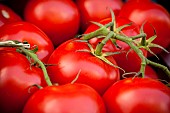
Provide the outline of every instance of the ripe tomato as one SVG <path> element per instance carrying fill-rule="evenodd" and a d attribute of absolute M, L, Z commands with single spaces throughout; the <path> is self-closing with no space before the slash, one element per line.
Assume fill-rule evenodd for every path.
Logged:
<path fill-rule="evenodd" d="M 7 50 L 0 50 L 0 94 L 0 112 L 3 113 L 21 113 L 24 106 L 29 97 L 38 89 L 36 88 L 31 88 L 30 91 L 32 92 L 29 92 L 29 88 L 33 85 L 38 84 L 36 85 L 46 86 L 46 83 L 44 79 L 43 73 L 41 69 L 31 65 L 27 58 L 23 55 L 15 51 Z"/>
<path fill-rule="evenodd" d="M 103 101 L 101 97 L 95 90 L 88 86 L 84 84 L 65 84 L 67 85 L 56 86 L 52 86 L 46 87 L 36 92 L 28 101 L 24 108 L 23 113 L 66 113 L 106 113 L 105 107 Z"/>
<path fill-rule="evenodd" d="M 63 42 L 74 37 L 77 33 L 79 29 L 80 17 L 78 10 L 76 6 L 73 1 L 69 0 L 29 0 L 27 4 L 25 9 L 24 16 L 25 20 L 30 22 L 36 25 L 46 33 L 52 41 L 55 46 L 57 46 Z"/>
<path fill-rule="evenodd" d="M 157 73 L 156 72 L 151 66 L 147 65 L 145 69 L 145 78 L 149 78 L 158 79 L 159 78 Z"/>
<path fill-rule="evenodd" d="M 136 1 L 132 2 L 127 2 L 122 8 L 119 14 L 119 16 L 122 16 L 128 18 L 136 23 L 141 26 L 145 21 L 146 23 L 144 26 L 144 31 L 147 35 L 147 39 L 148 38 L 154 35 L 154 32 L 153 27 L 155 28 L 157 37 L 153 42 L 165 48 L 167 48 L 170 44 L 170 32 L 169 34 L 170 28 L 170 16 L 167 10 L 162 6 L 153 2 L 141 2 Z M 151 49 L 155 54 L 159 54 L 162 50 L 163 49 L 154 48 L 152 49 Z M 148 57 L 153 56 L 152 54 L 148 54 Z"/>
<path fill-rule="evenodd" d="M 0 4 L 0 27 L 4 25 L 5 24 L 18 21 L 22 21 L 21 17 L 16 13 L 9 7 L 3 4 Z"/>
<path fill-rule="evenodd" d="M 138 72 L 140 69 L 141 64 L 141 60 L 139 56 L 132 50 L 129 52 L 130 48 L 131 49 L 129 45 L 124 42 L 118 40 L 116 41 L 117 45 L 121 48 L 118 48 L 109 40 L 105 45 L 103 49 L 103 52 L 121 52 L 123 53 L 113 55 L 114 59 L 115 59 L 119 67 L 123 68 L 126 72 Z M 123 25 L 127 24 L 132 23 L 131 26 L 125 27 L 127 28 L 122 29 L 121 33 L 126 35 L 127 36 L 135 36 L 139 34 L 139 26 L 133 22 L 126 18 L 118 17 L 117 19 L 116 17 L 116 22 L 117 28 Z M 84 34 L 85 34 L 89 33 L 98 29 L 99 27 L 95 25 L 92 25 L 88 27 Z M 94 38 L 90 40 L 90 42 L 91 44 L 96 46 L 101 40 L 101 39 Z M 111 18 L 107 18 L 100 21 L 100 23 L 104 25 L 112 21 L 112 19 Z M 145 57 L 147 55 L 147 51 L 143 49 L 141 49 Z"/>
<path fill-rule="evenodd" d="M 155 80 L 156 79 L 144 78 L 127 78 L 129 79 L 124 79 L 115 83 L 107 90 L 103 96 L 104 101 L 106 106 L 107 112 L 108 113 L 170 113 L 170 89 L 165 85 L 159 81 Z"/>
<path fill-rule="evenodd" d="M 89 47 L 88 47 L 87 43 L 83 42 L 79 42 L 75 39 L 73 39 L 67 41 L 56 48 L 50 57 L 47 63 L 50 64 L 55 64 L 51 66 L 46 67 L 50 78 L 53 83 L 65 84 L 68 83 L 72 82 L 77 77 L 76 81 L 74 82 L 78 83 L 82 83 L 87 84 L 94 88 L 96 90 L 102 95 L 105 91 L 111 84 L 120 79 L 119 73 L 119 69 L 110 65 L 96 57 L 89 52 L 84 52 L 84 50 L 90 51 Z M 112 64 L 117 65 L 115 61 L 111 55 L 110 57 L 106 57 Z"/>
<path fill-rule="evenodd" d="M 114 11 L 115 15 L 117 15 L 123 4 L 123 1 L 121 0 L 77 0 L 75 1 L 80 12 L 81 22 L 81 28 L 82 32 L 84 32 L 90 24 L 90 21 L 94 21 L 96 22 L 106 18 L 110 17 L 110 8 Z"/>
<path fill-rule="evenodd" d="M 38 55 L 38 58 L 44 62 L 46 62 L 53 51 L 54 49 L 54 47 L 51 41 L 44 32 L 34 25 L 30 23 L 26 22 L 17 22 L 13 23 L 7 24 L 0 28 L 0 41 L 13 40 L 22 41 L 20 42 L 27 41 L 31 46 L 31 48 L 34 48 L 36 45 L 38 48 L 38 50 L 36 54 Z M 5 48 L 0 48 L 0 49 L 4 49 Z"/>

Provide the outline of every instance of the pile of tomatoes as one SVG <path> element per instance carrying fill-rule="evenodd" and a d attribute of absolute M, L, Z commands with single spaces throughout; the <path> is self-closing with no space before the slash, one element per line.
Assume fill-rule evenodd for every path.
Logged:
<path fill-rule="evenodd" d="M 168 52 L 170 49 L 170 16 L 169 9 L 162 4 L 159 4 L 159 0 L 157 2 L 150 0 L 59 0 L 2 0 L 0 3 L 0 113 L 170 113 L 170 73 L 169 69 L 170 65 L 170 56 Z M 161 3 L 166 3 L 166 0 L 162 0 Z M 28 48 L 23 45 L 29 45 Z"/>

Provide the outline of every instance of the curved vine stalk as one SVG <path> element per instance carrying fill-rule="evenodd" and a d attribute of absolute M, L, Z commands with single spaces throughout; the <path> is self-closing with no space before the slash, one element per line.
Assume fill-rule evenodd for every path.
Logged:
<path fill-rule="evenodd" d="M 52 84 L 48 75 L 46 68 L 44 64 L 37 56 L 33 51 L 34 50 L 29 50 L 30 46 L 30 44 L 26 43 L 19 42 L 19 41 L 10 40 L 8 41 L 1 41 L 0 43 L 0 47 L 15 47 L 17 50 L 18 51 L 25 54 L 26 56 L 27 57 L 33 59 L 34 63 L 39 65 L 41 68 L 43 72 L 45 80 L 48 86 L 51 86 Z"/>
<path fill-rule="evenodd" d="M 131 47 L 131 49 L 135 51 L 138 56 L 139 56 L 141 60 L 141 64 L 140 71 L 139 70 L 138 74 L 142 74 L 142 77 L 144 77 L 145 69 L 146 65 L 149 65 L 147 64 L 154 66 L 163 70 L 168 76 L 170 79 L 170 71 L 167 67 L 163 65 L 152 61 L 148 59 L 144 56 L 142 51 L 139 49 L 142 47 L 138 47 L 136 44 L 135 38 L 136 39 L 141 38 L 145 39 L 146 38 L 146 34 L 143 32 L 141 32 L 141 33 L 137 35 L 132 37 L 128 37 L 117 33 L 118 32 L 114 32 L 114 30 L 109 30 L 107 27 L 111 26 L 114 25 L 114 22 L 109 23 L 109 26 L 108 25 L 107 23 L 107 26 L 102 26 L 100 25 L 99 29 L 98 29 L 95 31 L 88 34 L 84 34 L 82 38 L 81 39 L 85 40 L 89 40 L 93 38 L 102 35 L 100 36 L 105 36 L 105 38 L 108 34 L 110 38 L 111 37 L 111 39 L 114 39 L 119 40 L 126 43 L 127 44 Z M 111 34 L 112 36 L 110 36 Z"/>

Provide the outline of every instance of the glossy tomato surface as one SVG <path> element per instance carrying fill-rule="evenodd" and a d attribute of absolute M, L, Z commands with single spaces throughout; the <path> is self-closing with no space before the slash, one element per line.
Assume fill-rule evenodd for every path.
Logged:
<path fill-rule="evenodd" d="M 52 86 L 46 87 L 36 92 L 28 101 L 25 107 L 24 108 L 23 113 L 83 113 L 106 113 L 105 106 L 103 101 L 101 97 L 95 90 L 88 86 L 84 84 L 65 84 L 67 85 L 56 86 Z"/>
<path fill-rule="evenodd" d="M 106 18 L 110 17 L 110 9 L 112 9 L 114 11 L 115 15 L 119 15 L 118 14 L 123 4 L 123 1 L 121 0 L 75 0 L 75 1 L 80 12 L 81 22 L 81 29 L 83 33 L 91 23 L 90 22 L 90 21 L 94 21 L 96 22 Z"/>
<path fill-rule="evenodd" d="M 113 84 L 105 93 L 103 97 L 103 99 L 104 99 L 107 111 L 107 113 L 169 113 L 170 111 L 170 88 L 165 85 L 159 81 L 153 79 L 147 78 L 127 78 L 129 79 L 124 79 Z"/>
<path fill-rule="evenodd" d="M 170 28 L 170 16 L 167 10 L 162 6 L 156 3 L 152 2 L 147 2 L 136 1 L 132 2 L 127 2 L 122 8 L 119 14 L 119 16 L 122 16 L 127 18 L 133 21 L 139 25 L 141 26 L 144 22 L 146 22 L 144 25 L 144 31 L 147 35 L 147 38 L 149 38 L 154 35 L 154 29 L 155 29 L 157 37 L 153 42 L 165 48 L 167 48 L 170 44 L 170 32 L 169 34 Z M 160 54 L 158 53 L 162 52 L 162 49 L 156 48 L 151 48 L 151 50 L 156 54 Z M 153 56 L 152 54 L 148 54 L 148 57 Z"/>
<path fill-rule="evenodd" d="M 69 40 L 62 44 L 57 48 L 54 51 L 50 57 L 48 61 L 48 64 L 52 64 L 52 66 L 48 66 L 47 69 L 49 75 L 53 83 L 65 84 L 74 81 L 77 83 L 82 83 L 90 85 L 92 87 L 96 90 L 102 95 L 105 91 L 111 84 L 120 79 L 119 73 L 119 69 L 101 60 L 90 53 L 89 52 L 90 50 L 86 42 L 80 42 L 75 39 L 71 39 L 73 40 Z M 107 57 L 108 60 L 113 64 L 117 66 L 117 65 L 113 57 Z"/>
<path fill-rule="evenodd" d="M 54 49 L 54 47 L 51 41 L 43 31 L 41 30 L 36 26 L 28 22 L 17 22 L 13 23 L 7 24 L 0 28 L 0 41 L 15 40 L 22 42 L 27 41 L 30 45 L 32 49 L 36 47 L 38 47 L 38 51 L 35 53 L 39 56 L 37 57 L 44 62 L 46 62 L 53 51 Z M 0 49 L 4 49 L 5 48 L 0 48 Z M 5 49 L 7 49 L 6 47 Z"/>
<path fill-rule="evenodd" d="M 30 22 L 36 25 L 46 33 L 50 38 L 55 46 L 57 46 L 63 42 L 74 37 L 77 33 L 79 29 L 80 17 L 79 12 L 74 2 L 70 0 L 30 0 L 27 4 L 25 8 L 24 15 L 25 20 Z"/>
<path fill-rule="evenodd" d="M 46 83 L 44 79 L 43 73 L 41 69 L 31 65 L 27 58 L 23 55 L 17 52 L 9 50 L 0 50 L 0 94 L 0 112 L 3 113 L 21 113 L 24 106 L 29 97 L 38 89 L 34 87 L 31 88 L 31 86 L 37 84 L 37 85 L 46 86 Z"/>
<path fill-rule="evenodd" d="M 0 27 L 4 25 L 5 24 L 18 21 L 22 21 L 21 17 L 16 13 L 9 7 L 5 5 L 0 3 Z"/>
<path fill-rule="evenodd" d="M 102 52 L 120 52 L 122 53 L 118 54 L 113 55 L 113 56 L 117 63 L 119 67 L 123 68 L 125 71 L 126 72 L 138 72 L 140 69 L 141 64 L 141 60 L 139 56 L 133 50 L 129 51 L 130 50 L 130 46 L 126 43 L 120 40 L 116 40 L 116 42 L 119 47 L 119 48 L 117 47 L 109 40 L 104 46 L 102 50 L 104 51 Z M 116 28 L 119 28 L 120 26 L 128 24 L 132 23 L 131 24 L 131 25 L 121 30 L 119 33 L 120 34 L 124 35 L 129 37 L 138 35 L 139 33 L 139 26 L 133 22 L 126 18 L 121 17 L 117 17 L 115 21 L 116 21 Z M 96 25 L 92 25 L 88 27 L 84 34 L 87 34 L 100 28 Z M 94 38 L 89 41 L 92 45 L 96 46 L 103 38 L 101 39 Z M 107 18 L 102 20 L 98 23 L 104 24 L 103 25 L 107 24 L 113 20 L 111 18 Z M 142 51 L 144 56 L 148 55 L 147 54 L 147 51 L 143 49 L 140 50 Z M 115 28 L 115 33 L 116 31 L 116 29 Z M 121 72 L 122 74 L 122 71 Z"/>

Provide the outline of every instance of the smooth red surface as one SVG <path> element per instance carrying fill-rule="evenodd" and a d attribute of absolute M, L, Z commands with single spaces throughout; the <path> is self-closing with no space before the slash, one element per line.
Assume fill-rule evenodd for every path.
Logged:
<path fill-rule="evenodd" d="M 44 79 L 43 73 L 41 69 L 31 65 L 27 58 L 23 55 L 17 52 L 9 50 L 0 50 L 0 94 L 0 112 L 3 113 L 21 113 L 24 106 L 29 97 L 38 89 L 36 87 L 32 87 L 31 89 L 31 86 L 36 84 L 42 86 L 46 86 L 46 83 Z M 29 91 L 30 89 L 30 93 Z"/>
<path fill-rule="evenodd" d="M 28 22 L 17 22 L 13 23 L 7 24 L 0 28 L 0 41 L 14 40 L 21 41 L 19 42 L 27 41 L 31 46 L 31 48 L 35 48 L 36 46 L 38 47 L 38 51 L 35 53 L 39 56 L 37 57 L 44 62 L 47 62 L 48 59 L 52 52 L 53 52 L 54 48 L 54 47 L 51 41 L 43 31 L 41 30 L 36 26 Z M 4 49 L 4 48 L 1 48 L 0 49 Z M 9 48 L 5 48 L 6 49 L 8 49 Z"/>
<path fill-rule="evenodd" d="M 81 20 L 81 29 L 83 33 L 88 27 L 91 24 L 90 21 L 94 21 L 97 22 L 103 19 L 110 17 L 110 10 L 111 8 L 114 12 L 116 16 L 119 12 L 123 4 L 124 4 L 122 0 L 77 0 L 75 1 L 80 12 Z"/>
<path fill-rule="evenodd" d="M 79 29 L 80 17 L 78 10 L 74 2 L 70 0 L 30 0 L 27 4 L 25 8 L 24 15 L 24 19 L 36 25 L 46 33 L 52 41 L 55 46 L 57 46 L 61 44 L 63 42 L 74 37 L 78 32 Z"/>
<path fill-rule="evenodd" d="M 169 113 L 170 111 L 170 88 L 165 85 L 159 81 L 153 79 L 147 78 L 127 78 L 129 79 L 124 79 L 113 84 L 105 93 L 103 97 L 103 99 L 104 99 L 107 111 L 107 113 Z"/>
<path fill-rule="evenodd" d="M 38 91 L 30 98 L 25 107 L 23 111 L 23 113 L 83 113 L 106 113 L 105 106 L 101 97 L 95 90 L 88 86 L 83 84 L 65 84 L 67 85 L 56 86 L 52 86 L 46 87 Z"/>

